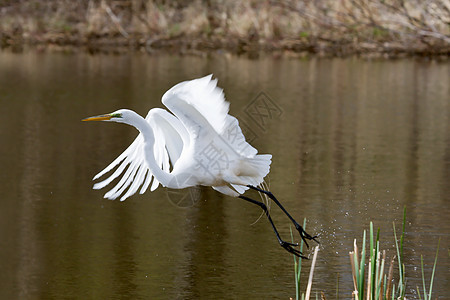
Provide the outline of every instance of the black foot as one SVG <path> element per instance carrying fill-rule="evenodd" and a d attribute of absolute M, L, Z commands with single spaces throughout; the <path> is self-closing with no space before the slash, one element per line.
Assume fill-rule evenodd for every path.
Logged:
<path fill-rule="evenodd" d="M 298 250 L 293 248 L 294 247 L 299 245 L 295 243 L 295 244 L 287 242 L 280 240 L 280 244 L 284 249 L 293 254 L 297 256 L 298 257 L 305 259 L 309 259 L 307 257 L 303 256 L 301 251 Z"/>
<path fill-rule="evenodd" d="M 319 244 L 321 243 L 317 240 L 315 239 L 319 236 L 312 236 L 305 231 L 302 226 L 301 226 L 297 223 L 295 226 L 301 237 L 304 242 L 309 249 L 309 246 L 306 240 L 313 240 Z"/>

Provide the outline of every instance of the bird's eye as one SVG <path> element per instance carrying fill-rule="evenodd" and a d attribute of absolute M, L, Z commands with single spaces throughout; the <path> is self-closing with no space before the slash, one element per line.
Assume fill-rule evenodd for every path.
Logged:
<path fill-rule="evenodd" d="M 122 118 L 122 114 L 120 113 L 114 113 L 110 115 L 112 116 L 110 117 L 117 118 Z"/>

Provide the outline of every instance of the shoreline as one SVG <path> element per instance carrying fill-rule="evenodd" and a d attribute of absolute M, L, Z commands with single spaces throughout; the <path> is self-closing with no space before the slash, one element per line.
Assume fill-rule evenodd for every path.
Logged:
<path fill-rule="evenodd" d="M 376 0 L 362 1 L 350 0 L 336 1 L 332 0 L 314 1 L 298 0 L 272 1 L 268 0 L 188 1 L 103 0 L 99 1 L 90 0 L 70 1 L 33 0 L 21 2 L 7 1 L 0 8 L 0 49 L 12 49 L 16 51 L 29 47 L 41 50 L 104 52 L 120 53 L 131 51 L 149 52 L 167 51 L 175 53 L 200 55 L 212 52 L 223 52 L 256 58 L 262 53 L 283 56 L 303 57 L 307 56 L 332 57 L 360 56 L 393 58 L 404 57 L 427 57 L 447 60 L 450 55 L 450 4 L 433 0 L 425 6 L 418 0 L 391 2 Z"/>
<path fill-rule="evenodd" d="M 223 38 L 187 37 L 183 36 L 153 39 L 138 37 L 125 38 L 120 36 L 110 37 L 88 37 L 67 36 L 60 34 L 44 34 L 26 38 L 0 33 L 0 51 L 5 51 L 21 52 L 25 49 L 40 51 L 59 52 L 78 52 L 124 54 L 130 52 L 142 52 L 150 54 L 164 52 L 183 55 L 207 55 L 211 53 L 225 53 L 233 55 L 244 55 L 250 58 L 257 58 L 263 55 L 271 55 L 275 57 L 291 57 L 295 58 L 316 57 L 350 57 L 383 58 L 390 59 L 412 57 L 436 59 L 442 61 L 447 61 L 450 57 L 450 46 L 437 48 L 413 47 L 406 47 L 400 43 L 388 42 L 383 44 L 375 43 L 341 43 L 325 41 L 318 39 L 313 42 L 290 39 L 268 41 L 264 40 L 258 41 L 249 41 L 240 37 L 230 38 Z"/>

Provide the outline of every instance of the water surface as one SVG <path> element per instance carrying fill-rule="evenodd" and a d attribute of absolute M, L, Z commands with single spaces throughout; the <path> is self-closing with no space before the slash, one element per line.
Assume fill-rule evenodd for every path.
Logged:
<path fill-rule="evenodd" d="M 132 197 L 124 202 L 102 199 L 107 190 L 93 191 L 91 178 L 126 148 L 136 136 L 135 129 L 120 124 L 82 123 L 81 118 L 128 107 L 143 115 L 152 107 L 161 107 L 160 98 L 165 91 L 177 82 L 214 73 L 231 104 L 231 113 L 239 118 L 247 136 L 261 153 L 273 153 L 273 161 L 268 181 L 270 188 L 297 220 L 308 219 L 307 232 L 320 235 L 321 244 L 313 286 L 314 291 L 324 291 L 328 299 L 335 296 L 337 279 L 341 298 L 351 298 L 352 283 L 348 253 L 355 238 L 361 244 L 362 233 L 371 220 L 381 231 L 381 248 L 386 249 L 389 260 L 395 253 L 392 222 L 400 229 L 403 207 L 407 209 L 405 252 L 409 296 L 414 299 L 416 286 L 420 284 L 420 255 L 424 255 L 425 271 L 429 279 L 439 237 L 441 245 L 433 295 L 444 299 L 449 292 L 449 222 L 450 135 L 450 64 L 411 60 L 311 59 L 307 60 L 262 58 L 257 60 L 219 55 L 207 58 L 160 55 L 109 55 L 24 53 L 14 54 L 2 52 L 0 56 L 0 99 L 2 106 L 0 129 L 1 202 L 0 217 L 0 297 L 7 299 L 57 298 L 220 299 L 287 299 L 295 294 L 292 256 L 279 247 L 267 221 L 263 218 L 254 224 L 261 212 L 255 207 L 238 199 L 222 195 L 208 188 L 197 190 L 202 196 L 192 205 L 176 205 L 179 196 L 163 188 Z M 272 205 L 272 215 L 284 238 L 290 240 L 289 221 Z M 257 117 L 253 105 L 263 100 L 272 109 L 259 111 L 266 117 Z M 304 276 L 308 275 L 310 262 L 305 262 Z"/>

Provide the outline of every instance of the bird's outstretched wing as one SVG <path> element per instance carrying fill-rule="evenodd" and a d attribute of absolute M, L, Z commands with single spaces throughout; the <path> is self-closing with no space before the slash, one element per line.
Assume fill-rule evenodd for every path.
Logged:
<path fill-rule="evenodd" d="M 201 78 L 183 82 L 175 85 L 164 94 L 162 98 L 162 103 L 171 110 L 177 116 L 179 115 L 173 111 L 172 99 L 181 99 L 200 113 L 219 135 L 223 132 L 225 127 L 229 109 L 229 102 L 226 101 L 222 89 L 217 86 L 217 80 L 212 78 L 212 74 Z M 184 124 L 188 126 L 190 124 Z"/>
<path fill-rule="evenodd" d="M 149 169 L 145 160 L 145 143 L 142 134 L 139 134 L 130 146 L 109 165 L 95 176 L 94 180 L 98 179 L 118 166 L 114 172 L 109 177 L 102 181 L 94 184 L 94 189 L 100 189 L 110 184 L 113 180 L 122 175 L 122 177 L 114 187 L 103 196 L 112 200 L 117 198 L 122 195 L 121 201 L 136 193 L 140 186 L 140 193 L 142 194 L 147 190 L 151 182 L 151 192 L 160 185 Z M 152 127 L 155 135 L 154 155 L 157 163 L 164 170 L 170 172 L 170 164 L 174 165 L 180 156 L 183 148 L 188 142 L 186 131 L 178 119 L 168 112 L 162 109 L 153 109 L 149 111 L 146 119 Z"/>
<path fill-rule="evenodd" d="M 211 80 L 211 76 L 181 83 L 177 85 L 164 94 L 162 101 L 166 106 L 185 126 L 191 138 L 190 143 L 193 143 L 193 153 L 198 156 L 193 158 L 199 162 L 206 161 L 206 165 L 201 168 L 209 170 L 197 175 L 198 179 L 203 175 L 206 182 L 216 175 L 221 177 L 231 185 L 213 186 L 219 192 L 232 196 L 236 196 L 243 193 L 248 189 L 247 184 L 258 186 L 269 171 L 271 160 L 271 155 L 257 155 L 257 150 L 247 143 L 240 127 L 237 119 L 228 114 L 229 103 L 225 101 L 221 88 L 216 87 L 216 80 Z M 229 165 L 239 161 L 245 162 L 247 170 L 238 171 L 237 174 L 229 170 Z M 211 163 L 210 156 L 212 150 L 215 156 L 221 158 Z"/>

